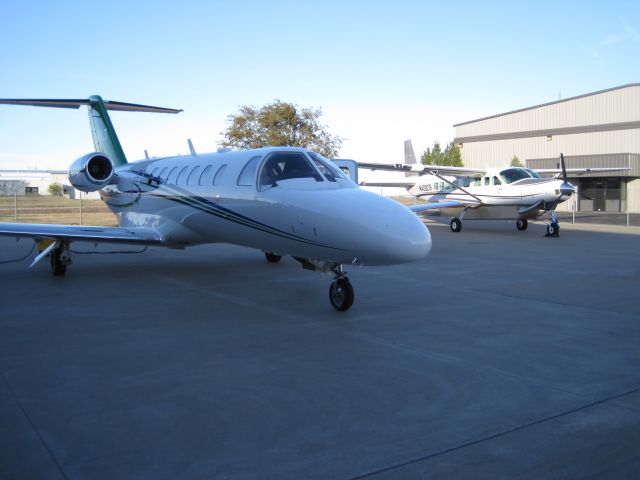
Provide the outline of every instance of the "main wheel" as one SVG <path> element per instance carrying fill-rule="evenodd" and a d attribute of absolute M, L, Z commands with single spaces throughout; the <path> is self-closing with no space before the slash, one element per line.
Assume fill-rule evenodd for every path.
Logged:
<path fill-rule="evenodd" d="M 60 257 L 61 255 L 61 249 L 55 248 L 50 253 L 51 264 L 51 268 L 53 275 L 60 276 L 65 275 L 67 266 L 63 264 Z"/>
<path fill-rule="evenodd" d="M 454 232 L 460 232 L 462 228 L 462 223 L 460 219 L 456 217 L 455 217 L 451 220 L 450 224 L 450 227 L 453 233 Z"/>
<path fill-rule="evenodd" d="M 528 225 L 528 220 L 526 219 L 518 219 L 516 223 L 516 226 L 518 230 L 523 231 L 527 229 Z"/>
<path fill-rule="evenodd" d="M 559 224 L 555 223 L 549 223 L 547 227 L 547 235 L 545 236 L 559 236 L 559 228 L 560 230 Z"/>
<path fill-rule="evenodd" d="M 268 263 L 276 263 L 280 261 L 282 257 L 281 255 L 278 255 L 271 252 L 265 252 L 265 257 Z"/>
<path fill-rule="evenodd" d="M 334 281 L 331 285 L 329 291 L 329 298 L 333 307 L 339 311 L 346 311 L 352 306 L 354 299 L 354 291 L 347 277 L 342 277 Z"/>

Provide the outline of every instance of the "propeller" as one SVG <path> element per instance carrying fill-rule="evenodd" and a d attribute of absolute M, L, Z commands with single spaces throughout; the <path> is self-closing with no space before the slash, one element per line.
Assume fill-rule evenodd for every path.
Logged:
<path fill-rule="evenodd" d="M 574 186 L 568 182 L 566 168 L 563 154 L 561 152 L 560 154 L 562 174 L 563 183 L 561 184 L 560 189 L 562 196 L 571 196 L 574 192 Z"/>

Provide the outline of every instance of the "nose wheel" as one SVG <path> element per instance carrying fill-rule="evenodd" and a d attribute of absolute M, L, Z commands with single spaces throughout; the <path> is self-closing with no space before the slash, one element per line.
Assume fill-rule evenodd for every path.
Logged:
<path fill-rule="evenodd" d="M 333 281 L 329 290 L 329 298 L 332 305 L 337 311 L 346 311 L 352 306 L 354 299 L 354 290 L 349 280 L 346 276 L 342 276 Z"/>

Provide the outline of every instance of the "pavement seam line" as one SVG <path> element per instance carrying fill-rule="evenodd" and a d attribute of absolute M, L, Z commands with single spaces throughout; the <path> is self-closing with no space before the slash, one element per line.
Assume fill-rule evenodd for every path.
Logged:
<path fill-rule="evenodd" d="M 612 396 L 563 412 L 540 419 L 475 440 L 414 459 L 386 467 L 375 471 L 352 477 L 351 480 L 359 480 L 372 477 L 376 475 L 382 474 L 443 455 L 453 452 L 488 441 L 538 425 L 543 423 L 574 414 L 592 407 L 611 402 L 617 407 L 613 401 L 628 395 L 634 394 L 640 392 L 640 386 L 634 389 Z"/>
<path fill-rule="evenodd" d="M 0 376 L 7 387 L 13 398 L 19 407 L 23 414 L 52 460 L 57 467 L 62 476 L 66 480 L 68 480 L 68 478 L 59 462 L 43 437 L 31 418 L 26 409 L 18 398 L 16 394 L 11 385 L 4 374 L 4 372 L 0 372 Z"/>

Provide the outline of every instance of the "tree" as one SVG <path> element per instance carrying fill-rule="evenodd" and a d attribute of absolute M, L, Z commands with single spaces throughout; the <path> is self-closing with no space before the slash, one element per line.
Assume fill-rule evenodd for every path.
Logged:
<path fill-rule="evenodd" d="M 315 151 L 329 158 L 333 158 L 337 155 L 342 141 L 339 137 L 330 135 L 324 126 L 319 123 L 319 118 L 322 113 L 320 109 L 300 108 L 293 104 L 277 100 L 259 109 L 252 106 L 241 106 L 237 114 L 229 115 L 227 119 L 229 126 L 222 134 L 226 139 L 219 144 L 224 147 L 244 149 L 257 148 L 268 146 L 290 146 L 307 148 Z"/>
<path fill-rule="evenodd" d="M 519 158 L 515 155 L 514 155 L 511 161 L 510 165 L 513 167 L 524 167 L 524 165 L 520 162 Z"/>
<path fill-rule="evenodd" d="M 457 166 L 462 167 L 463 165 L 459 148 L 454 142 L 450 142 L 446 147 L 444 152 L 441 151 L 441 147 L 438 141 L 435 141 L 432 151 L 429 147 L 420 157 L 422 163 L 427 165 Z"/>
<path fill-rule="evenodd" d="M 61 196 L 63 193 L 63 187 L 61 183 L 57 182 L 52 182 L 48 187 L 48 193 L 51 195 L 56 195 Z"/>

